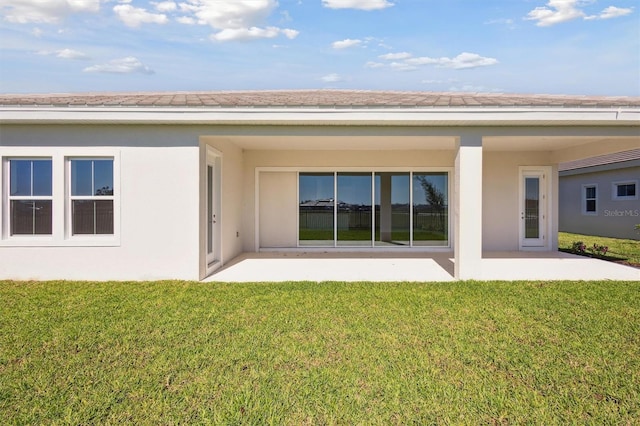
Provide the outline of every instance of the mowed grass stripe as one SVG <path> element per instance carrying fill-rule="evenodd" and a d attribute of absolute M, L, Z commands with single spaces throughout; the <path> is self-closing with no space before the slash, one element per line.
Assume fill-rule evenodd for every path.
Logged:
<path fill-rule="evenodd" d="M 235 284 L 174 282 L 145 283 L 45 282 L 0 282 L 0 417 L 12 424 L 71 424 L 132 422 L 142 424 L 396 424 L 561 423 L 634 424 L 640 420 L 640 282 L 481 282 L 429 283 L 267 283 Z"/>

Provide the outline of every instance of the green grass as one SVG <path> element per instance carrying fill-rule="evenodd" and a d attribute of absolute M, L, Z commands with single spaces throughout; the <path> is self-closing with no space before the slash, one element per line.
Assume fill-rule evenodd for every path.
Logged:
<path fill-rule="evenodd" d="M 609 248 L 607 255 L 623 259 L 635 264 L 640 264 L 640 241 L 636 240 L 582 235 L 563 232 L 558 232 L 559 244 L 559 249 L 569 249 L 574 242 L 581 241 L 588 247 L 592 247 L 594 244 L 606 246 Z"/>
<path fill-rule="evenodd" d="M 640 282 L 326 283 L 231 284 L 174 282 L 133 283 L 55 282 L 4 282 L 0 282 L 0 419 L 7 424 L 280 424 L 639 424 L 640 415 Z"/>

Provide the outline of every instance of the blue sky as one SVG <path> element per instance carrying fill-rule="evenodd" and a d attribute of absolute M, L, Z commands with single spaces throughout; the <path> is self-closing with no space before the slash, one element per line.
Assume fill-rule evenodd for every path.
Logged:
<path fill-rule="evenodd" d="M 175 0 L 0 0 L 0 93 L 115 91 L 182 91 L 333 88 L 338 89 L 491 92 L 640 96 L 640 2 L 634 0 Z"/>

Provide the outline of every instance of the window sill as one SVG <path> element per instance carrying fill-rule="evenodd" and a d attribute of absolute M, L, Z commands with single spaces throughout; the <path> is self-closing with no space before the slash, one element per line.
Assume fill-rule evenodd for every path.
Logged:
<path fill-rule="evenodd" d="M 51 238 L 33 237 L 35 238 L 25 237 L 10 237 L 6 239 L 0 240 L 0 247 L 117 247 L 121 245 L 119 237 L 108 236 L 110 237 L 98 238 L 93 237 L 89 238 L 79 238 L 75 237 L 62 240 Z"/>

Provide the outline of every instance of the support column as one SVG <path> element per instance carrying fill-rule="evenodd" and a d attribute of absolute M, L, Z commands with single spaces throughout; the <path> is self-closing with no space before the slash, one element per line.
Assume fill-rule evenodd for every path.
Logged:
<path fill-rule="evenodd" d="M 469 134 L 458 137 L 455 165 L 454 204 L 454 255 L 455 259 L 454 276 L 458 279 L 478 279 L 482 277 L 481 269 L 482 249 L 482 134 Z"/>

